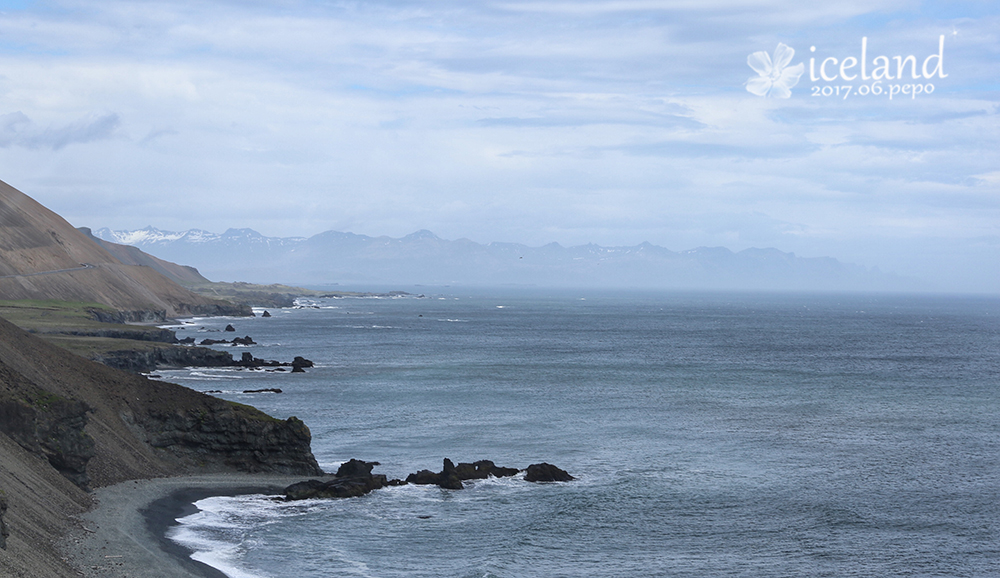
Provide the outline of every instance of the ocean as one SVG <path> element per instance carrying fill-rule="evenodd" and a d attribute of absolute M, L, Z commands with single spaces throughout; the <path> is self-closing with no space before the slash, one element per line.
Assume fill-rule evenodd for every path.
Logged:
<path fill-rule="evenodd" d="M 259 346 L 215 348 L 288 362 L 298 354 L 317 363 L 308 373 L 191 369 L 157 372 L 166 380 L 251 405 L 279 418 L 295 415 L 311 427 L 314 454 L 327 472 L 350 458 L 381 462 L 374 472 L 402 478 L 421 469 L 441 470 L 443 457 L 464 463 L 487 458 L 504 467 L 551 462 L 578 478 L 568 483 L 530 484 L 519 477 L 468 482 L 462 491 L 412 485 L 382 489 L 360 498 L 282 502 L 266 496 L 212 497 L 196 503 L 201 512 L 181 519 L 168 536 L 195 551 L 194 557 L 235 578 L 348 576 L 565 577 L 999 576 L 1000 556 L 1000 299 L 950 296 L 600 292 L 428 289 L 424 297 L 323 299 L 269 312 L 273 317 L 192 319 L 177 328 L 178 337 L 215 338 L 250 335 Z M 261 388 L 280 388 L 283 393 L 241 393 Z M 219 333 L 230 322 L 238 332 Z"/>

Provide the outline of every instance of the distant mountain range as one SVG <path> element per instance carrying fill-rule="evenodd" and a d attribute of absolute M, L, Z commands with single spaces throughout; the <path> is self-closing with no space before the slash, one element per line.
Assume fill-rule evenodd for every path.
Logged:
<path fill-rule="evenodd" d="M 677 252 L 647 243 L 626 247 L 604 247 L 592 244 L 566 248 L 556 243 L 535 247 L 512 243 L 480 244 L 467 239 L 445 240 L 424 229 L 398 239 L 329 231 L 309 237 L 267 237 L 251 229 L 230 229 L 221 234 L 195 229 L 176 233 L 149 227 L 131 231 L 94 230 L 93 236 L 111 242 L 135 246 L 162 259 L 197 267 L 205 276 L 217 280 L 315 285 L 344 284 L 396 284 L 506 286 L 512 285 L 568 287 L 777 290 L 894 290 L 907 288 L 903 279 L 858 265 L 843 263 L 831 257 L 804 258 L 772 248 L 735 251 L 720 247 L 703 247 Z"/>

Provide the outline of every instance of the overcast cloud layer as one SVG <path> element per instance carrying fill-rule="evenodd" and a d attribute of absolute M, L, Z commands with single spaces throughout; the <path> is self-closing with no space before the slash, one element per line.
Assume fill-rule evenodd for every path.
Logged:
<path fill-rule="evenodd" d="M 0 177 L 81 226 L 132 229 L 150 225 L 169 230 L 251 227 L 269 236 L 307 236 L 330 229 L 396 237 L 424 228 L 446 238 L 527 243 L 633 245 L 646 241 L 676 250 L 699 246 L 772 247 L 806 256 L 827 256 L 924 278 L 940 289 L 1000 292 L 1000 9 L 992 2 L 844 1 L 824 4 L 796 1 L 515 0 L 492 2 L 112 2 L 0 2 Z M 915 58 L 901 80 L 865 81 L 868 95 L 857 94 L 862 80 L 812 81 L 809 59 L 859 60 L 864 36 L 869 76 L 876 56 Z M 804 63 L 804 72 L 787 99 L 751 94 L 746 82 L 762 76 L 747 64 L 754 51 L 773 55 L 780 42 L 796 51 L 787 68 Z M 934 92 L 888 96 L 892 84 Z M 829 75 L 840 74 L 835 63 L 823 69 Z M 860 64 L 843 72 L 860 75 Z"/>

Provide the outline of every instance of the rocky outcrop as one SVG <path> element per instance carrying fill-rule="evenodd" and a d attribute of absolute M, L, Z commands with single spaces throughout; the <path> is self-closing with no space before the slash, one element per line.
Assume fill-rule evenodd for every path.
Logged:
<path fill-rule="evenodd" d="M 164 322 L 167 318 L 167 314 L 166 310 L 137 310 L 131 311 L 121 310 L 91 309 L 89 312 L 94 320 L 104 323 L 114 323 L 118 324 L 135 323 L 149 323 Z"/>
<path fill-rule="evenodd" d="M 232 356 L 228 353 L 202 347 L 165 346 L 142 350 L 124 350 L 104 352 L 94 356 L 90 359 L 113 368 L 138 373 L 152 372 L 159 367 L 225 367 L 235 365 Z"/>
<path fill-rule="evenodd" d="M 124 325 L 119 328 L 106 327 L 89 329 L 55 328 L 51 333 L 76 337 L 97 337 L 173 344 L 179 343 L 173 331 L 165 329 L 146 327 L 137 327 Z M 38 334 L 46 334 L 48 331 L 32 331 Z"/>
<path fill-rule="evenodd" d="M 132 310 L 109 311 L 95 309 L 90 312 L 96 321 L 108 323 L 163 323 L 171 316 L 177 317 L 186 316 L 211 317 L 242 317 L 253 316 L 252 310 L 248 305 L 230 303 L 222 301 L 211 301 L 213 302 L 200 304 L 184 303 L 177 303 L 171 312 L 164 309 Z"/>
<path fill-rule="evenodd" d="M 28 451 L 45 459 L 59 472 L 81 488 L 88 489 L 90 482 L 86 467 L 89 459 L 95 455 L 95 442 L 84 430 L 87 423 L 88 406 L 84 403 L 37 390 L 23 400 L 7 398 L 0 401 L 0 429 Z"/>
<path fill-rule="evenodd" d="M 551 464 L 544 463 L 529 465 L 526 472 L 525 480 L 531 482 L 564 482 L 576 479 L 564 470 L 563 470 Z"/>
<path fill-rule="evenodd" d="M 254 408 L 221 400 L 196 409 L 165 411 L 155 411 L 134 419 L 149 436 L 149 442 L 152 447 L 167 450 L 192 462 L 202 462 L 208 456 L 225 467 L 253 473 L 262 472 L 289 474 L 317 475 L 322 473 L 310 449 L 311 434 L 303 422 L 293 417 L 283 420 L 272 418 Z"/>
<path fill-rule="evenodd" d="M 292 373 L 303 373 L 305 368 L 310 368 L 314 366 L 313 362 L 300 356 L 296 356 L 293 360 L 291 364 L 292 369 Z"/>
<path fill-rule="evenodd" d="M 233 366 L 255 369 L 256 368 L 275 368 L 292 367 L 292 372 L 304 372 L 303 368 L 313 367 L 313 362 L 300 356 L 296 356 L 291 363 L 272 360 L 267 360 L 256 358 L 249 352 L 243 352 L 240 360 L 232 363 Z"/>
<path fill-rule="evenodd" d="M 223 339 L 219 340 L 208 338 L 202 340 L 199 345 L 203 346 L 216 345 L 223 345 L 227 344 L 248 346 L 257 344 L 249 335 L 241 338 L 237 337 L 230 341 Z"/>
<path fill-rule="evenodd" d="M 309 480 L 288 486 L 284 491 L 286 500 L 296 500 L 322 498 L 336 498 L 357 497 L 387 486 L 405 484 L 399 480 L 388 480 L 386 476 L 381 474 L 372 474 L 372 470 L 379 462 L 365 462 L 360 460 L 352 459 L 340 466 L 334 479 L 325 481 L 317 480 Z"/>
<path fill-rule="evenodd" d="M 91 357 L 92 360 L 113 368 L 138 373 L 149 373 L 159 368 L 206 367 L 240 367 L 252 369 L 261 368 L 280 368 L 291 367 L 293 372 L 303 372 L 305 368 L 313 367 L 313 362 L 299 356 L 295 357 L 292 362 L 283 362 L 256 358 L 249 352 L 243 352 L 240 360 L 234 360 L 231 354 L 204 347 L 194 347 L 175 345 L 165 345 L 141 350 L 122 350 L 102 352 Z"/>
<path fill-rule="evenodd" d="M 464 480 L 485 479 L 490 476 L 499 477 L 509 477 L 517 474 L 519 470 L 515 468 L 498 467 L 492 461 L 482 460 L 471 463 L 460 463 L 457 467 L 450 459 L 444 458 L 443 463 L 443 468 L 441 472 L 435 473 L 429 470 L 422 470 L 408 476 L 405 482 L 422 485 L 437 485 L 446 489 L 462 489 Z"/>

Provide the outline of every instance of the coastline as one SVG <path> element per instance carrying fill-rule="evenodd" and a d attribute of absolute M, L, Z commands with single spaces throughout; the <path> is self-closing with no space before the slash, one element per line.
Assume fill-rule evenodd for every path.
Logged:
<path fill-rule="evenodd" d="M 226 578 L 225 573 L 190 558 L 190 551 L 167 538 L 166 532 L 178 518 L 197 512 L 193 502 L 212 496 L 229 496 L 253 493 L 280 494 L 284 487 L 309 478 L 305 476 L 230 473 L 224 474 L 190 475 L 129 481 L 95 490 L 92 495 L 98 505 L 79 517 L 79 523 L 56 545 L 69 564 L 87 578 Z"/>

